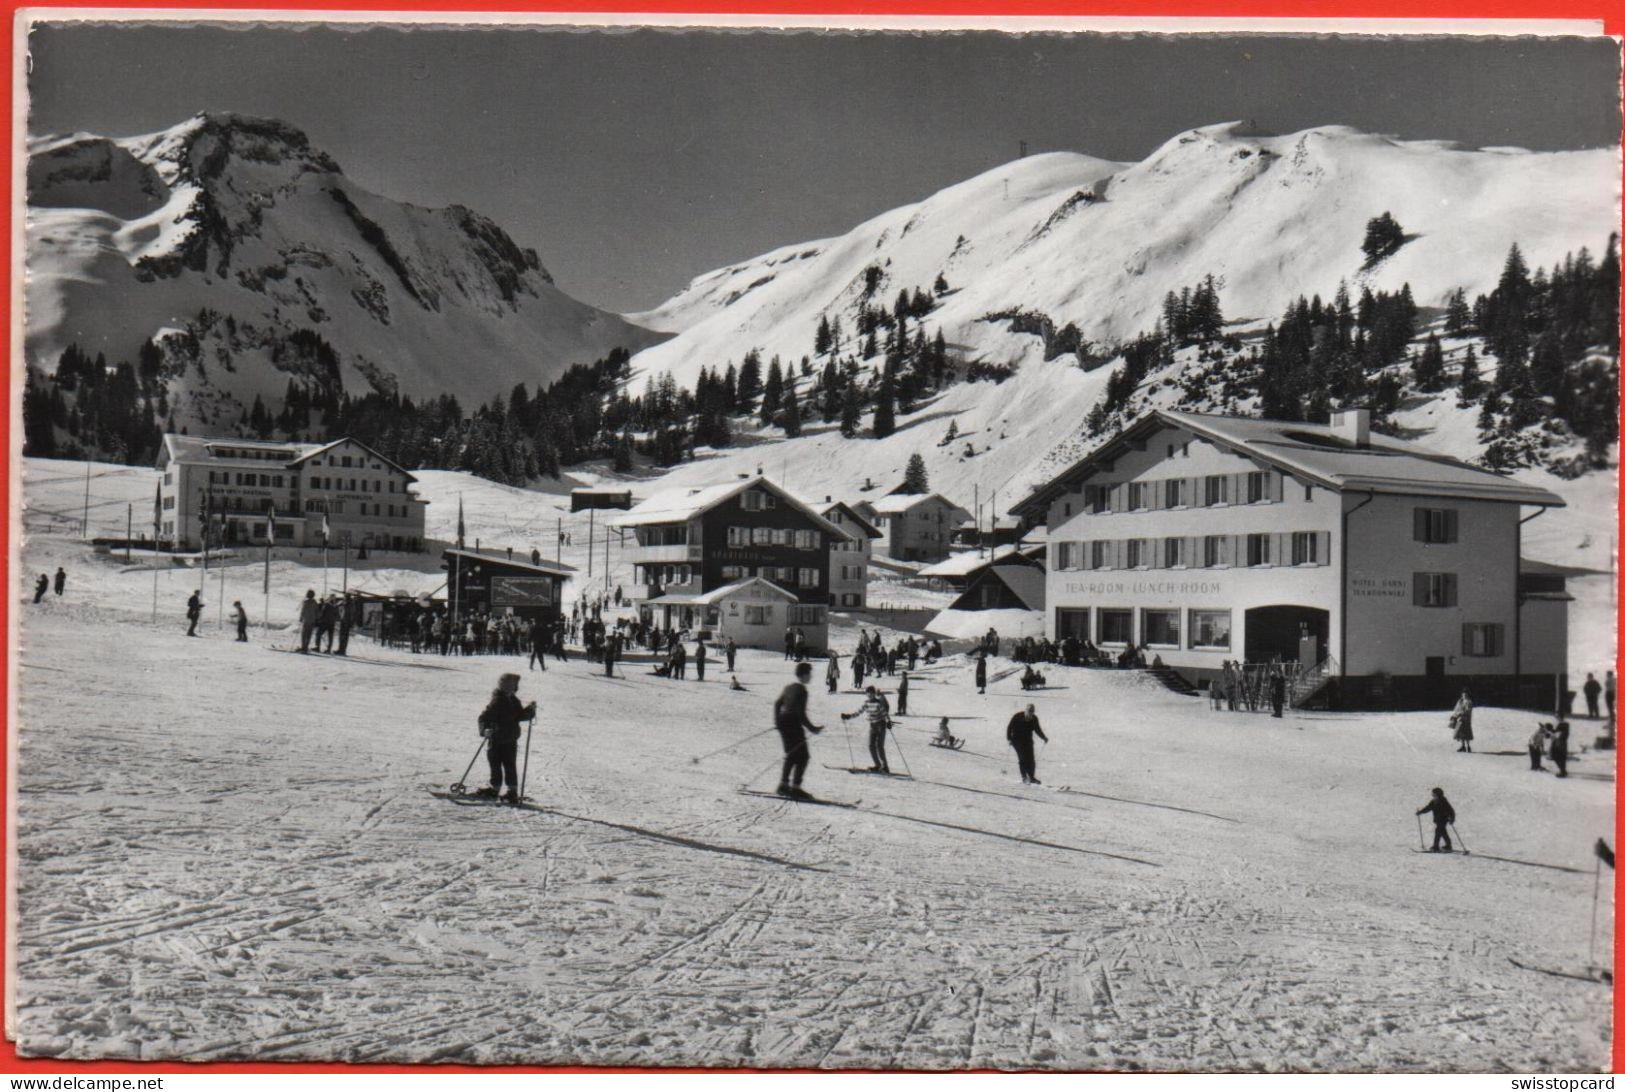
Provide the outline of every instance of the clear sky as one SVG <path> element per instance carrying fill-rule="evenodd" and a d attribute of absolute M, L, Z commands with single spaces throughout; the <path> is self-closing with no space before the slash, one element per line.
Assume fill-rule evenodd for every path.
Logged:
<path fill-rule="evenodd" d="M 1032 151 L 1072 150 L 1111 159 L 1137 160 L 1186 128 L 1242 118 L 1276 133 L 1333 123 L 1405 137 L 1546 149 L 1610 146 L 1619 141 L 1619 49 L 1609 40 L 1207 37 L 618 30 L 207 27 L 67 24 L 36 29 L 30 44 L 31 134 L 89 131 L 118 137 L 167 127 L 202 109 L 276 117 L 302 129 L 360 184 L 382 194 L 424 205 L 464 204 L 491 216 L 523 245 L 536 247 L 561 288 L 613 311 L 652 307 L 702 272 L 787 244 L 842 233 L 860 221 L 1014 158 L 1023 139 Z"/>

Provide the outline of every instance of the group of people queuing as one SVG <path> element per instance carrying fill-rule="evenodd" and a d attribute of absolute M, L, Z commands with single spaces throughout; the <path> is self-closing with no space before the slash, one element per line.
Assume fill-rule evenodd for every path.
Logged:
<path fill-rule="evenodd" d="M 301 603 L 299 619 L 300 627 L 300 653 L 309 654 L 312 650 L 345 656 L 351 631 L 360 619 L 361 603 L 359 597 L 353 593 L 342 595 L 333 592 L 324 598 L 319 598 L 314 590 L 310 589 Z M 246 641 L 246 614 L 239 601 L 234 604 L 234 618 L 238 622 L 238 641 Z M 333 647 L 336 635 L 338 648 Z"/>
<path fill-rule="evenodd" d="M 890 676 L 917 670 L 917 666 L 922 657 L 927 664 L 933 663 L 942 656 L 940 641 L 923 642 L 912 635 L 899 639 L 888 647 L 877 630 L 872 635 L 866 630 L 860 630 L 860 637 L 849 659 L 853 689 L 863 690 L 865 677 L 885 675 Z M 836 692 L 839 686 L 841 667 L 839 654 L 833 649 L 829 652 L 826 680 L 830 694 Z"/>
<path fill-rule="evenodd" d="M 53 578 L 41 572 L 35 582 L 33 603 L 39 604 L 53 587 Z M 64 568 L 60 566 L 56 570 L 54 577 L 54 593 L 58 598 L 64 594 L 67 578 Z"/>

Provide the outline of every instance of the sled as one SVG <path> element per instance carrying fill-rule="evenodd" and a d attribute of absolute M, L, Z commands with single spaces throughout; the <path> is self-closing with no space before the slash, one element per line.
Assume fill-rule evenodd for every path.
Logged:
<path fill-rule="evenodd" d="M 965 739 L 961 738 L 955 738 L 949 741 L 939 741 L 934 739 L 930 742 L 930 746 L 959 751 L 965 744 Z"/>

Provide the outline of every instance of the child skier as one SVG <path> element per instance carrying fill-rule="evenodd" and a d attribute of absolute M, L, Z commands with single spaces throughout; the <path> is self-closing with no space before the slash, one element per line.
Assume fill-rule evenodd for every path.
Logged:
<path fill-rule="evenodd" d="M 958 738 L 952 735 L 949 729 L 949 718 L 945 716 L 940 719 L 937 735 L 930 741 L 932 746 L 943 747 L 951 749 L 957 749 L 961 742 Z"/>
<path fill-rule="evenodd" d="M 1454 852 L 1448 829 L 1453 823 L 1456 816 L 1453 808 L 1445 797 L 1442 788 L 1436 787 L 1431 790 L 1432 800 L 1417 811 L 1417 815 L 1432 812 L 1434 827 L 1434 842 L 1429 852 L 1439 852 L 1442 841 L 1444 852 Z"/>

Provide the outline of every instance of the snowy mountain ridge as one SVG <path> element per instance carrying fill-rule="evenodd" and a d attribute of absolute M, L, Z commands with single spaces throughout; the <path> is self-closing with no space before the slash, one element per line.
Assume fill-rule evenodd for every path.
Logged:
<path fill-rule="evenodd" d="M 131 361 L 145 338 L 156 338 L 166 352 L 176 422 L 208 427 L 236 420 L 257 395 L 275 407 L 304 362 L 287 342 L 292 331 L 307 330 L 332 346 L 345 391 L 396 390 L 420 399 L 450 392 L 467 401 L 481 401 L 520 383 L 543 385 L 570 364 L 591 361 L 617 346 L 642 348 L 660 337 L 559 291 L 534 250 L 521 247 L 495 222 L 461 205 L 431 210 L 374 195 L 346 178 L 336 161 L 284 122 L 229 114 L 200 114 L 168 130 L 118 140 L 84 133 L 31 140 L 28 170 L 28 360 L 48 371 L 66 345 Z"/>
<path fill-rule="evenodd" d="M 1597 250 L 1618 221 L 1619 149 L 1533 153 L 1507 149 L 1469 151 L 1442 141 L 1402 141 L 1334 125 L 1273 137 L 1230 122 L 1176 135 L 1140 163 L 1124 164 L 1059 151 L 1010 162 L 920 201 L 876 216 L 839 237 L 791 245 L 698 277 L 678 295 L 630 320 L 677 335 L 634 356 L 638 375 L 668 373 L 690 386 L 701 366 L 719 366 L 752 348 L 793 361 L 808 353 L 820 317 L 851 316 L 871 266 L 881 271 L 872 301 L 885 306 L 900 289 L 929 288 L 940 273 L 950 287 L 926 322 L 968 358 L 1004 361 L 1020 356 L 1019 339 L 988 316 L 1019 310 L 1046 314 L 1058 329 L 1071 322 L 1093 343 L 1121 340 L 1154 328 L 1165 294 L 1214 275 L 1230 318 L 1273 318 L 1298 294 L 1331 294 L 1340 283 L 1393 291 L 1408 283 L 1420 305 L 1440 305 L 1451 290 L 1488 291 L 1508 247 L 1517 240 L 1532 265 L 1549 264 L 1585 245 Z M 1360 245 L 1367 221 L 1387 210 L 1406 230 L 1408 243 L 1376 268 L 1364 270 Z"/>

